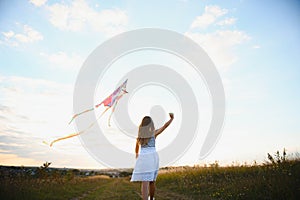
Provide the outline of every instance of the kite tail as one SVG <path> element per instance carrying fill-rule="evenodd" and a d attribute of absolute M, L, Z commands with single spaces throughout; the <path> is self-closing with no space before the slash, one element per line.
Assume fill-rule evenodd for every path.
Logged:
<path fill-rule="evenodd" d="M 121 99 L 119 98 L 123 98 L 122 97 L 125 93 L 129 93 L 127 91 L 123 91 L 125 92 L 119 96 L 116 101 L 112 109 L 112 111 L 108 119 L 108 126 L 111 127 L 111 124 L 110 123 L 112 115 L 114 112 L 119 100 Z"/>
<path fill-rule="evenodd" d="M 119 100 L 123 95 L 122 95 L 119 97 L 118 98 L 114 105 L 112 109 L 112 111 L 108 119 L 108 126 L 111 127 L 111 124 L 110 123 L 112 115 L 114 112 Z"/>
<path fill-rule="evenodd" d="M 82 133 L 86 131 L 95 125 L 97 122 L 105 113 L 110 107 L 107 107 L 96 120 L 92 123 L 85 129 L 82 131 L 80 132 Z"/>
<path fill-rule="evenodd" d="M 50 143 L 50 147 L 52 147 L 53 144 L 61 140 L 62 140 L 70 138 L 77 136 L 83 132 L 79 132 L 77 133 L 71 134 L 67 136 L 59 138 L 55 140 L 54 140 Z"/>
<path fill-rule="evenodd" d="M 97 122 L 104 114 L 110 107 L 106 108 L 98 118 L 85 129 L 77 133 L 75 133 L 62 137 L 59 138 L 54 140 L 50 143 L 50 147 L 52 147 L 54 143 L 55 143 L 62 140 L 74 137 L 79 135 L 85 132 L 96 124 Z M 43 143 L 48 144 L 47 142 L 43 141 Z"/>
<path fill-rule="evenodd" d="M 69 124 L 78 116 L 87 112 L 93 111 L 94 109 L 95 108 L 90 108 L 92 109 L 89 109 L 74 115 L 68 124 Z"/>

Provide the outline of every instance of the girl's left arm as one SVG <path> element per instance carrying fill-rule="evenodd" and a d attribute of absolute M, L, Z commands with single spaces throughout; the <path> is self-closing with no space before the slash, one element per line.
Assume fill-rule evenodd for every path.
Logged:
<path fill-rule="evenodd" d="M 136 144 L 135 151 L 136 155 L 136 159 L 138 156 L 139 148 L 139 144 L 137 139 Z"/>

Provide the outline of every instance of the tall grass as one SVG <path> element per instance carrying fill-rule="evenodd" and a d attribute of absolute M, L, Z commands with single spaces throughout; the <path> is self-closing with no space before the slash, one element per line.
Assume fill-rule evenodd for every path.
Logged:
<path fill-rule="evenodd" d="M 193 199 L 220 199 L 224 200 L 228 199 L 268 199 L 272 200 L 277 199 L 300 199 L 300 159 L 287 160 L 285 151 L 284 149 L 283 157 L 279 156 L 279 152 L 277 152 L 275 158 L 268 153 L 268 157 L 270 161 L 262 165 L 244 166 L 218 167 L 220 166 L 214 164 L 214 167 L 187 167 L 182 170 L 168 172 L 160 175 L 158 178 L 157 183 L 158 187 L 166 190 L 170 190 L 187 196 Z"/>
<path fill-rule="evenodd" d="M 1 177 L 0 190 L 0 199 L 58 199 L 70 199 L 79 196 L 88 191 L 93 189 L 101 184 L 105 184 L 111 180 L 101 178 L 97 179 L 82 178 L 76 177 L 71 178 L 67 175 L 65 176 L 50 176 L 46 178 L 37 178 L 28 176 L 6 177 Z"/>

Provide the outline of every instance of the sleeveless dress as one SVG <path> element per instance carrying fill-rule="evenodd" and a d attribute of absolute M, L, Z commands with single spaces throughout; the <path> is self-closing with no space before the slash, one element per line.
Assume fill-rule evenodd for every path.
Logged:
<path fill-rule="evenodd" d="M 131 181 L 155 181 L 157 177 L 159 166 L 159 159 L 157 151 L 156 153 L 155 142 L 155 137 L 151 137 L 149 140 L 147 145 L 145 145 L 141 146 L 140 152 L 136 161 L 136 163 L 132 174 Z"/>

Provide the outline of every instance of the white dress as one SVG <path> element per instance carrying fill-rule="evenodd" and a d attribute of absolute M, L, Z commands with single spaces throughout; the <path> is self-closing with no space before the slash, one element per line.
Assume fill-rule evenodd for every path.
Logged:
<path fill-rule="evenodd" d="M 157 151 L 156 153 L 155 142 L 155 138 L 151 137 L 147 145 L 142 146 L 134 168 L 133 173 L 131 179 L 131 181 L 155 181 L 157 177 L 159 166 L 159 159 Z"/>

